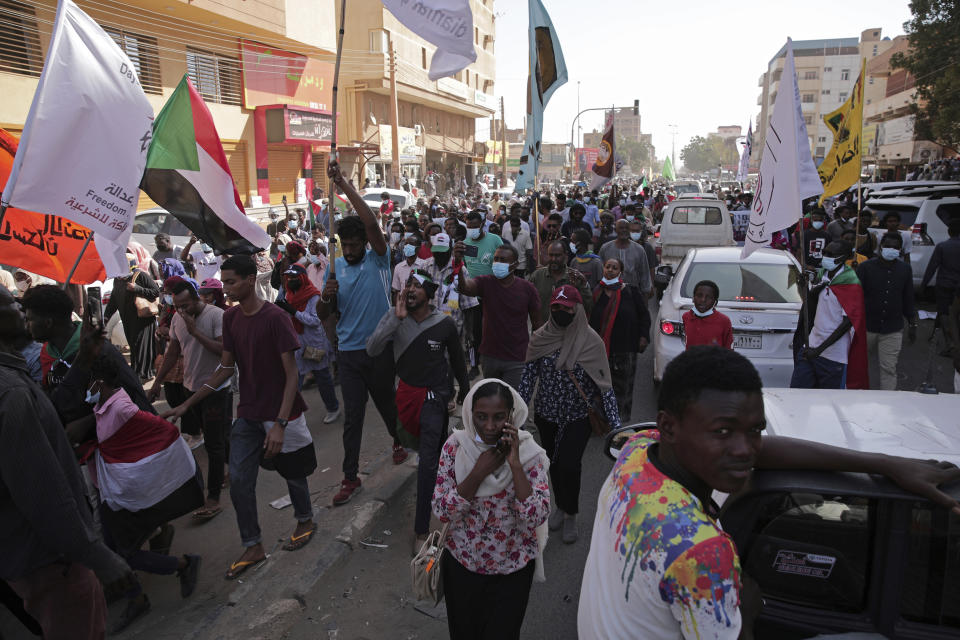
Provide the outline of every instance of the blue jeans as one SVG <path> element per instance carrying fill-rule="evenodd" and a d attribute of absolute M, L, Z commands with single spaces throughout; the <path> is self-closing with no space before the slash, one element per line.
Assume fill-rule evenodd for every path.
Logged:
<path fill-rule="evenodd" d="M 264 423 L 238 418 L 234 422 L 230 436 L 229 466 L 231 483 L 230 490 L 231 499 L 235 509 L 242 545 L 250 548 L 260 543 L 262 539 L 258 520 L 256 486 L 260 459 L 266 434 Z M 307 480 L 303 479 L 287 479 L 287 486 L 294 510 L 294 515 L 298 522 L 306 522 L 313 519 L 313 512 Z"/>
<path fill-rule="evenodd" d="M 846 389 L 846 364 L 833 361 L 820 356 L 810 360 L 795 354 L 795 366 L 790 384 L 790 388 L 827 389 Z"/>
<path fill-rule="evenodd" d="M 334 382 L 330 372 L 329 366 L 312 370 L 314 380 L 316 381 L 320 394 L 328 413 L 333 413 L 339 409 L 339 401 L 336 395 Z M 298 374 L 298 389 L 302 390 L 305 374 Z"/>

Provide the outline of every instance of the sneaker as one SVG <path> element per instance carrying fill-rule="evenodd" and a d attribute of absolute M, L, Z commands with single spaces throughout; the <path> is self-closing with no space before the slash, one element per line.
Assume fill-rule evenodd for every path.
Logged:
<path fill-rule="evenodd" d="M 198 575 L 201 562 L 201 556 L 197 555 L 185 554 L 184 557 L 188 564 L 182 569 L 177 571 L 177 575 L 179 579 L 181 591 L 181 597 L 186 598 L 192 595 L 197 585 Z"/>
<path fill-rule="evenodd" d="M 339 418 L 341 414 L 341 409 L 339 408 L 332 412 L 328 412 L 326 416 L 322 420 L 323 424 L 331 424 Z"/>
<path fill-rule="evenodd" d="M 359 478 L 351 480 L 345 478 L 341 483 L 340 490 L 334 497 L 332 502 L 334 506 L 339 506 L 348 503 L 353 495 L 361 490 L 361 482 Z"/>
<path fill-rule="evenodd" d="M 401 464 L 407 459 L 408 455 L 405 449 L 398 443 L 394 443 L 393 448 L 393 463 L 397 465 Z"/>
<path fill-rule="evenodd" d="M 571 544 L 577 542 L 578 534 L 576 520 L 576 515 L 565 514 L 565 517 L 563 521 L 562 541 L 566 544 Z"/>
<path fill-rule="evenodd" d="M 556 531 L 560 529 L 563 524 L 564 518 L 565 513 L 560 509 L 556 508 L 550 515 L 548 519 L 548 527 L 550 531 Z"/>

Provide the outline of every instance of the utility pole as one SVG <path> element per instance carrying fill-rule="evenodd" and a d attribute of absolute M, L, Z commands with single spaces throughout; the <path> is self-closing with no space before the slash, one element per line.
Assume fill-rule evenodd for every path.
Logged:
<path fill-rule="evenodd" d="M 400 174 L 399 129 L 399 120 L 397 90 L 396 71 L 397 63 L 395 50 L 391 35 L 388 40 L 389 44 L 389 52 L 390 64 L 389 68 L 390 76 L 390 85 L 392 150 L 392 178 L 393 188 L 400 189 Z"/>
<path fill-rule="evenodd" d="M 677 170 L 676 158 L 675 153 L 675 140 L 677 133 L 678 125 L 672 124 L 667 126 L 670 127 L 672 135 L 672 148 L 671 159 L 674 173 L 676 174 Z"/>
<path fill-rule="evenodd" d="M 502 164 L 502 178 L 501 189 L 507 188 L 508 175 L 507 171 L 508 161 L 508 148 L 507 144 L 505 120 L 504 97 L 501 96 L 500 104 L 501 110 L 501 142 L 502 148 L 501 152 Z"/>

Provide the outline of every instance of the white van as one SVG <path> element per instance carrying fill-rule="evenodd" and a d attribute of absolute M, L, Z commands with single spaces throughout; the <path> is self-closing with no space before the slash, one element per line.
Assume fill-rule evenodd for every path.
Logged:
<path fill-rule="evenodd" d="M 684 258 L 690 248 L 729 246 L 735 245 L 732 228 L 732 221 L 724 202 L 720 200 L 692 199 L 679 198 L 668 204 L 664 210 L 655 247 L 661 263 L 675 266 Z"/>

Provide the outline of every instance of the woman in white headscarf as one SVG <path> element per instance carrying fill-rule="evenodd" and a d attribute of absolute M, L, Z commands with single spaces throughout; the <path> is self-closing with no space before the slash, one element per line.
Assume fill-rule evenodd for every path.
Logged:
<path fill-rule="evenodd" d="M 507 640 L 519 637 L 533 579 L 543 580 L 542 553 L 547 537 L 546 521 L 550 506 L 548 475 L 549 462 L 545 452 L 526 431 L 520 431 L 515 425 L 524 425 L 528 410 L 517 391 L 498 379 L 484 379 L 475 384 L 464 400 L 462 417 L 464 429 L 455 431 L 444 445 L 440 458 L 437 483 L 433 495 L 433 510 L 442 522 L 450 522 L 441 566 L 450 636 L 457 639 Z"/>

